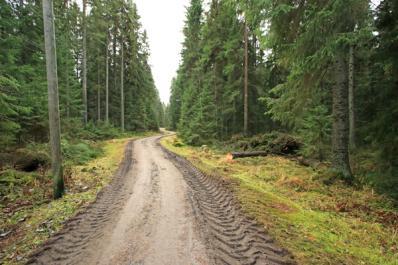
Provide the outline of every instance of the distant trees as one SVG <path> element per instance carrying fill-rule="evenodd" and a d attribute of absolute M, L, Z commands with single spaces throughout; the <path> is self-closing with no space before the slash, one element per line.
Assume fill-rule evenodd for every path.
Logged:
<path fill-rule="evenodd" d="M 59 106 L 61 123 L 71 121 L 78 123 L 87 117 L 87 123 L 100 123 L 106 119 L 110 125 L 121 127 L 120 110 L 121 38 L 123 32 L 124 62 L 125 122 L 125 130 L 137 130 L 156 129 L 162 119 L 159 115 L 163 112 L 148 63 L 149 51 L 145 33 L 141 26 L 135 5 L 128 1 L 110 1 L 100 0 L 86 1 L 86 17 L 75 1 L 65 0 L 53 0 L 57 51 L 59 94 Z M 27 142 L 48 140 L 48 116 L 47 99 L 42 8 L 41 1 L 29 1 L 9 0 L 11 1 L 0 1 L 0 123 L 1 136 L 0 145 L 4 149 Z M 85 101 L 84 90 L 87 90 L 87 105 Z"/>
<path fill-rule="evenodd" d="M 258 99 L 266 94 L 264 80 L 260 78 L 260 74 L 265 68 L 265 61 L 259 49 L 260 44 L 254 33 L 257 21 L 249 20 L 247 24 L 247 43 L 244 36 L 244 20 L 241 16 L 241 10 L 235 1 L 211 1 L 209 13 L 203 14 L 202 1 L 198 0 L 192 0 L 187 10 L 187 20 L 184 28 L 185 40 L 183 45 L 182 60 L 177 76 L 173 82 L 169 111 L 172 128 L 178 128 L 183 138 L 188 142 L 194 144 L 202 144 L 214 139 L 226 139 L 233 134 L 242 133 L 245 127 L 250 134 L 262 131 L 268 126 L 272 126 L 264 118 L 265 106 Z M 247 103 L 244 108 L 244 83 L 245 43 L 247 44 Z M 247 116 L 245 125 L 245 116 Z"/>
<path fill-rule="evenodd" d="M 190 144 L 204 144 L 215 138 L 219 140 L 227 139 L 234 134 L 245 133 L 244 121 L 246 114 L 244 91 L 245 63 L 245 29 L 248 33 L 248 134 L 276 130 L 288 131 L 301 137 L 305 144 L 302 152 L 320 159 L 330 159 L 336 172 L 348 181 L 352 181 L 349 157 L 350 150 L 349 145 L 358 147 L 371 146 L 380 150 L 380 162 L 386 162 L 389 169 L 397 168 L 396 152 L 398 145 L 396 138 L 398 121 L 397 116 L 397 40 L 393 38 L 397 32 L 397 4 L 391 0 L 383 0 L 377 10 L 372 10 L 370 0 L 332 1 L 246 1 L 212 0 L 208 13 L 192 16 L 195 10 L 201 10 L 201 1 L 192 0 L 187 13 L 182 61 L 177 77 L 173 80 L 171 100 L 167 111 L 172 128 L 177 128 L 183 139 Z M 187 45 L 192 41 L 196 46 Z"/>
<path fill-rule="evenodd" d="M 75 127 L 101 125 L 104 119 L 109 126 L 122 127 L 128 130 L 140 130 L 157 129 L 164 120 L 163 115 L 164 110 L 159 98 L 148 62 L 149 50 L 145 31 L 142 29 L 136 7 L 132 2 L 120 0 L 112 1 L 99 0 L 85 1 L 82 11 L 75 1 L 65 0 L 24 1 L 10 0 L 0 2 L 0 152 L 6 151 L 33 141 L 43 142 L 48 141 L 50 135 L 53 164 L 53 175 L 55 179 L 55 197 L 60 197 L 63 193 L 60 139 L 60 123 L 71 124 Z M 120 113 L 124 108 L 125 118 L 121 120 Z M 124 100 L 124 105 L 120 103 L 121 95 Z M 50 18 L 55 17 L 55 26 Z M 55 43 L 58 49 L 55 54 Z"/>

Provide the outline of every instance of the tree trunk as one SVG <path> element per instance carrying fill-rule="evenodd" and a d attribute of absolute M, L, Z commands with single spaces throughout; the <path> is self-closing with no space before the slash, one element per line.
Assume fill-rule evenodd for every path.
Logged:
<path fill-rule="evenodd" d="M 70 68 L 69 58 L 67 58 L 66 63 L 66 102 L 66 116 L 68 120 L 70 117 L 70 104 L 71 106 L 70 99 L 70 90 L 69 77 L 70 79 L 69 72 L 69 66 Z M 68 0 L 64 0 L 64 8 L 67 9 L 68 7 Z M 67 27 L 66 30 L 69 35 L 69 31 L 70 33 L 69 23 L 67 23 Z M 68 39 L 69 41 L 69 36 Z"/>
<path fill-rule="evenodd" d="M 115 21 L 115 26 L 113 36 L 113 43 L 112 47 L 113 51 L 113 75 L 114 91 L 116 91 L 118 90 L 117 83 L 118 76 L 117 63 L 117 26 L 117 21 Z M 116 119 L 116 116 L 115 117 Z M 116 120 L 115 121 L 116 123 Z"/>
<path fill-rule="evenodd" d="M 335 84 L 332 90 L 333 104 L 333 120 L 332 143 L 332 165 L 339 175 L 340 173 L 344 179 L 350 182 L 352 181 L 352 175 L 349 162 L 349 154 L 348 150 L 349 138 L 348 104 L 348 93 L 347 70 L 347 64 L 345 58 L 344 53 L 341 53 L 336 56 L 335 67 Z"/>
<path fill-rule="evenodd" d="M 105 90 L 106 88 L 105 94 L 106 92 L 105 99 L 105 119 L 106 123 L 109 123 L 109 48 L 108 50 L 109 42 L 109 34 L 107 31 L 106 53 L 106 85 Z"/>
<path fill-rule="evenodd" d="M 68 120 L 70 117 L 70 93 L 69 76 L 69 60 L 67 60 L 66 65 L 66 116 Z"/>
<path fill-rule="evenodd" d="M 121 41 L 121 84 L 120 88 L 121 96 L 121 128 L 123 132 L 125 128 L 123 127 L 125 126 L 124 121 L 124 51 L 123 38 Z"/>
<path fill-rule="evenodd" d="M 244 135 L 248 135 L 248 32 L 246 20 L 245 19 L 244 28 L 244 77 Z"/>
<path fill-rule="evenodd" d="M 88 121 L 88 116 L 87 95 L 87 52 L 86 48 L 87 42 L 87 35 L 86 14 L 86 1 L 88 0 L 83 0 L 83 52 L 82 56 L 83 56 L 82 60 L 83 82 L 82 88 L 83 100 L 83 116 L 84 124 L 86 125 Z"/>
<path fill-rule="evenodd" d="M 48 101 L 49 123 L 50 136 L 51 154 L 51 158 L 52 162 L 51 166 L 53 179 L 54 193 L 54 198 L 61 198 L 64 192 L 64 185 L 62 167 L 61 147 L 60 140 L 60 122 L 59 109 L 58 86 L 56 50 L 53 8 L 53 4 L 52 0 L 43 0 L 43 14 L 44 30 L 45 44 L 46 66 L 48 89 Z"/>
<path fill-rule="evenodd" d="M 354 89 L 355 85 L 354 80 L 354 48 L 351 44 L 349 52 L 349 91 L 348 95 L 349 103 L 349 145 L 353 150 L 356 146 L 355 137 L 355 121 L 354 100 Z"/>
<path fill-rule="evenodd" d="M 100 122 L 101 120 L 101 94 L 100 73 L 100 65 L 98 62 L 97 71 L 97 82 L 98 86 L 97 91 L 97 121 Z"/>

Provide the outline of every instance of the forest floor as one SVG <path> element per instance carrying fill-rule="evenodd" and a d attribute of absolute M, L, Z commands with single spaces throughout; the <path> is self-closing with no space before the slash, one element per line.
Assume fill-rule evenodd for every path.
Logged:
<path fill-rule="evenodd" d="M 105 264 L 191 265 L 226 264 L 292 264 L 291 256 L 288 252 L 278 247 L 275 243 L 255 221 L 246 217 L 235 202 L 233 195 L 223 183 L 201 173 L 187 161 L 162 148 L 158 142 L 161 136 L 155 136 L 127 143 L 123 160 L 111 183 L 100 193 L 95 202 L 67 222 L 59 233 L 54 234 L 37 252 L 30 256 L 29 264 Z"/>
<path fill-rule="evenodd" d="M 11 204 L 2 207 L 0 248 L 2 252 L 2 264 L 131 264 L 169 265 L 246 264 L 395 264 L 398 259 L 397 232 L 397 211 L 392 202 L 366 189 L 356 189 L 337 183 L 327 186 L 319 180 L 314 169 L 302 166 L 286 158 L 275 156 L 231 160 L 222 152 L 205 147 L 199 148 L 184 145 L 176 136 L 152 136 L 141 139 L 125 139 L 106 141 L 103 147 L 105 151 L 103 155 L 80 166 L 73 167 L 67 176 L 68 194 L 61 200 L 36 202 L 31 189 L 40 189 L 43 182 L 24 189 L 22 195 Z"/>
<path fill-rule="evenodd" d="M 69 165 L 64 168 L 64 174 L 67 193 L 61 200 L 52 201 L 52 182 L 45 168 L 34 172 L 24 172 L 11 169 L 1 172 L 1 185 L 2 197 L 0 203 L 0 264 L 22 264 L 26 262 L 28 254 L 42 243 L 61 229 L 66 221 L 95 200 L 98 192 L 111 181 L 112 177 L 123 157 L 124 148 L 128 142 L 134 139 L 145 137 L 154 133 L 141 133 L 126 138 L 95 142 L 95 148 L 101 150 L 99 156 L 95 158 L 84 157 L 82 164 L 78 165 L 66 158 L 64 163 Z M 71 159 L 82 159 L 78 154 L 73 153 Z M 96 152 L 92 150 L 85 150 L 89 153 Z"/>
<path fill-rule="evenodd" d="M 272 156 L 232 160 L 222 151 L 209 148 L 205 146 L 200 148 L 185 145 L 175 136 L 170 136 L 163 139 L 161 144 L 173 152 L 185 158 L 204 173 L 224 182 L 228 183 L 234 195 L 245 213 L 255 219 L 281 246 L 291 252 L 298 264 L 339 264 L 394 265 L 398 264 L 398 209 L 395 203 L 384 196 L 378 195 L 370 188 L 362 187 L 351 187 L 339 182 L 326 185 L 322 180 L 321 174 L 326 171 L 317 168 L 305 167 L 287 158 L 279 156 Z"/>

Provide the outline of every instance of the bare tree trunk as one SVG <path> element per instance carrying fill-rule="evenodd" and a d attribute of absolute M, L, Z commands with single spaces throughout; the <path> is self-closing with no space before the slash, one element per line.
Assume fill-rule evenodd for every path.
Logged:
<path fill-rule="evenodd" d="M 101 120 L 101 94 L 100 73 L 100 65 L 98 62 L 97 71 L 97 82 L 98 86 L 97 91 L 97 121 L 100 122 Z"/>
<path fill-rule="evenodd" d="M 66 116 L 69 120 L 70 116 L 70 95 L 69 78 L 69 74 L 68 69 L 69 71 L 68 65 L 69 65 L 67 62 L 66 66 L 67 64 L 66 79 Z"/>
<path fill-rule="evenodd" d="M 248 135 L 248 32 L 246 20 L 245 19 L 244 28 L 244 77 L 244 135 Z"/>
<path fill-rule="evenodd" d="M 106 88 L 105 94 L 106 92 L 105 99 L 105 119 L 106 123 L 109 123 L 109 48 L 108 50 L 109 42 L 109 34 L 107 31 L 106 53 Z"/>
<path fill-rule="evenodd" d="M 354 92 L 355 85 L 354 80 L 354 46 L 352 45 L 350 46 L 349 55 L 349 91 L 348 95 L 349 103 L 349 146 L 354 149 L 356 147 L 355 134 L 355 120 L 354 101 L 354 97 L 355 93 Z"/>
<path fill-rule="evenodd" d="M 83 108 L 84 106 L 83 112 L 83 116 L 84 124 L 86 125 L 88 121 L 88 116 L 87 95 L 87 46 L 87 35 L 86 14 L 86 1 L 88 0 L 83 0 L 83 56 L 82 60 L 83 80 L 83 92 L 82 90 L 83 98 Z"/>
<path fill-rule="evenodd" d="M 62 166 L 61 148 L 60 141 L 60 131 L 61 133 L 60 124 L 59 108 L 58 87 L 57 66 L 56 55 L 56 49 L 54 25 L 53 4 L 52 0 L 43 0 L 43 13 L 44 31 L 45 43 L 46 63 L 48 90 L 48 101 L 49 123 L 50 136 L 51 154 L 52 165 L 51 166 L 53 179 L 54 193 L 54 198 L 61 198 L 64 192 L 64 186 Z"/>
<path fill-rule="evenodd" d="M 335 63 L 335 84 L 332 90 L 333 104 L 333 120 L 332 143 L 332 165 L 338 174 L 342 174 L 343 178 L 351 183 L 352 179 L 352 175 L 349 160 L 349 155 L 348 148 L 349 142 L 348 99 L 347 65 L 344 54 L 343 52 L 337 55 Z"/>
<path fill-rule="evenodd" d="M 69 73 L 69 69 L 70 63 L 69 65 L 69 61 L 67 58 L 66 63 L 66 101 L 66 116 L 68 120 L 70 117 L 70 94 Z M 67 9 L 68 7 L 68 0 L 64 0 L 64 8 Z M 66 27 L 67 33 L 68 35 L 70 31 L 69 27 L 69 23 L 67 23 L 67 29 Z M 69 41 L 69 38 L 68 39 Z"/>
<path fill-rule="evenodd" d="M 121 40 L 121 85 L 120 89 L 121 95 L 121 128 L 123 132 L 125 128 L 124 119 L 124 52 L 123 37 Z"/>
<path fill-rule="evenodd" d="M 113 37 L 113 43 L 112 47 L 113 51 L 113 71 L 114 87 L 114 91 L 117 91 L 118 87 L 117 86 L 118 73 L 117 66 L 117 27 L 117 22 L 116 20 L 114 25 L 115 25 Z"/>

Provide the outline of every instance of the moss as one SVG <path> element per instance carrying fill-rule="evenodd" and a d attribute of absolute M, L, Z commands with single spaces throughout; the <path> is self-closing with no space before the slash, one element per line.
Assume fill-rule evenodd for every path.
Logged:
<path fill-rule="evenodd" d="M 209 149 L 205 152 L 199 148 L 187 146 L 177 146 L 172 143 L 180 141 L 173 136 L 162 139 L 162 144 L 167 148 L 185 157 L 198 167 L 206 172 L 218 175 L 237 184 L 233 186 L 238 199 L 245 211 L 263 225 L 279 242 L 284 247 L 294 255 L 299 264 L 384 264 L 389 265 L 398 264 L 398 224 L 393 222 L 398 213 L 393 202 L 382 196 L 375 194 L 372 189 L 350 187 L 341 182 L 337 182 L 331 185 L 325 185 L 319 176 L 323 172 L 299 165 L 295 162 L 282 157 L 272 156 L 257 158 L 248 158 L 237 160 L 230 160 L 218 151 Z M 391 216 L 391 220 L 385 220 L 380 216 Z"/>

